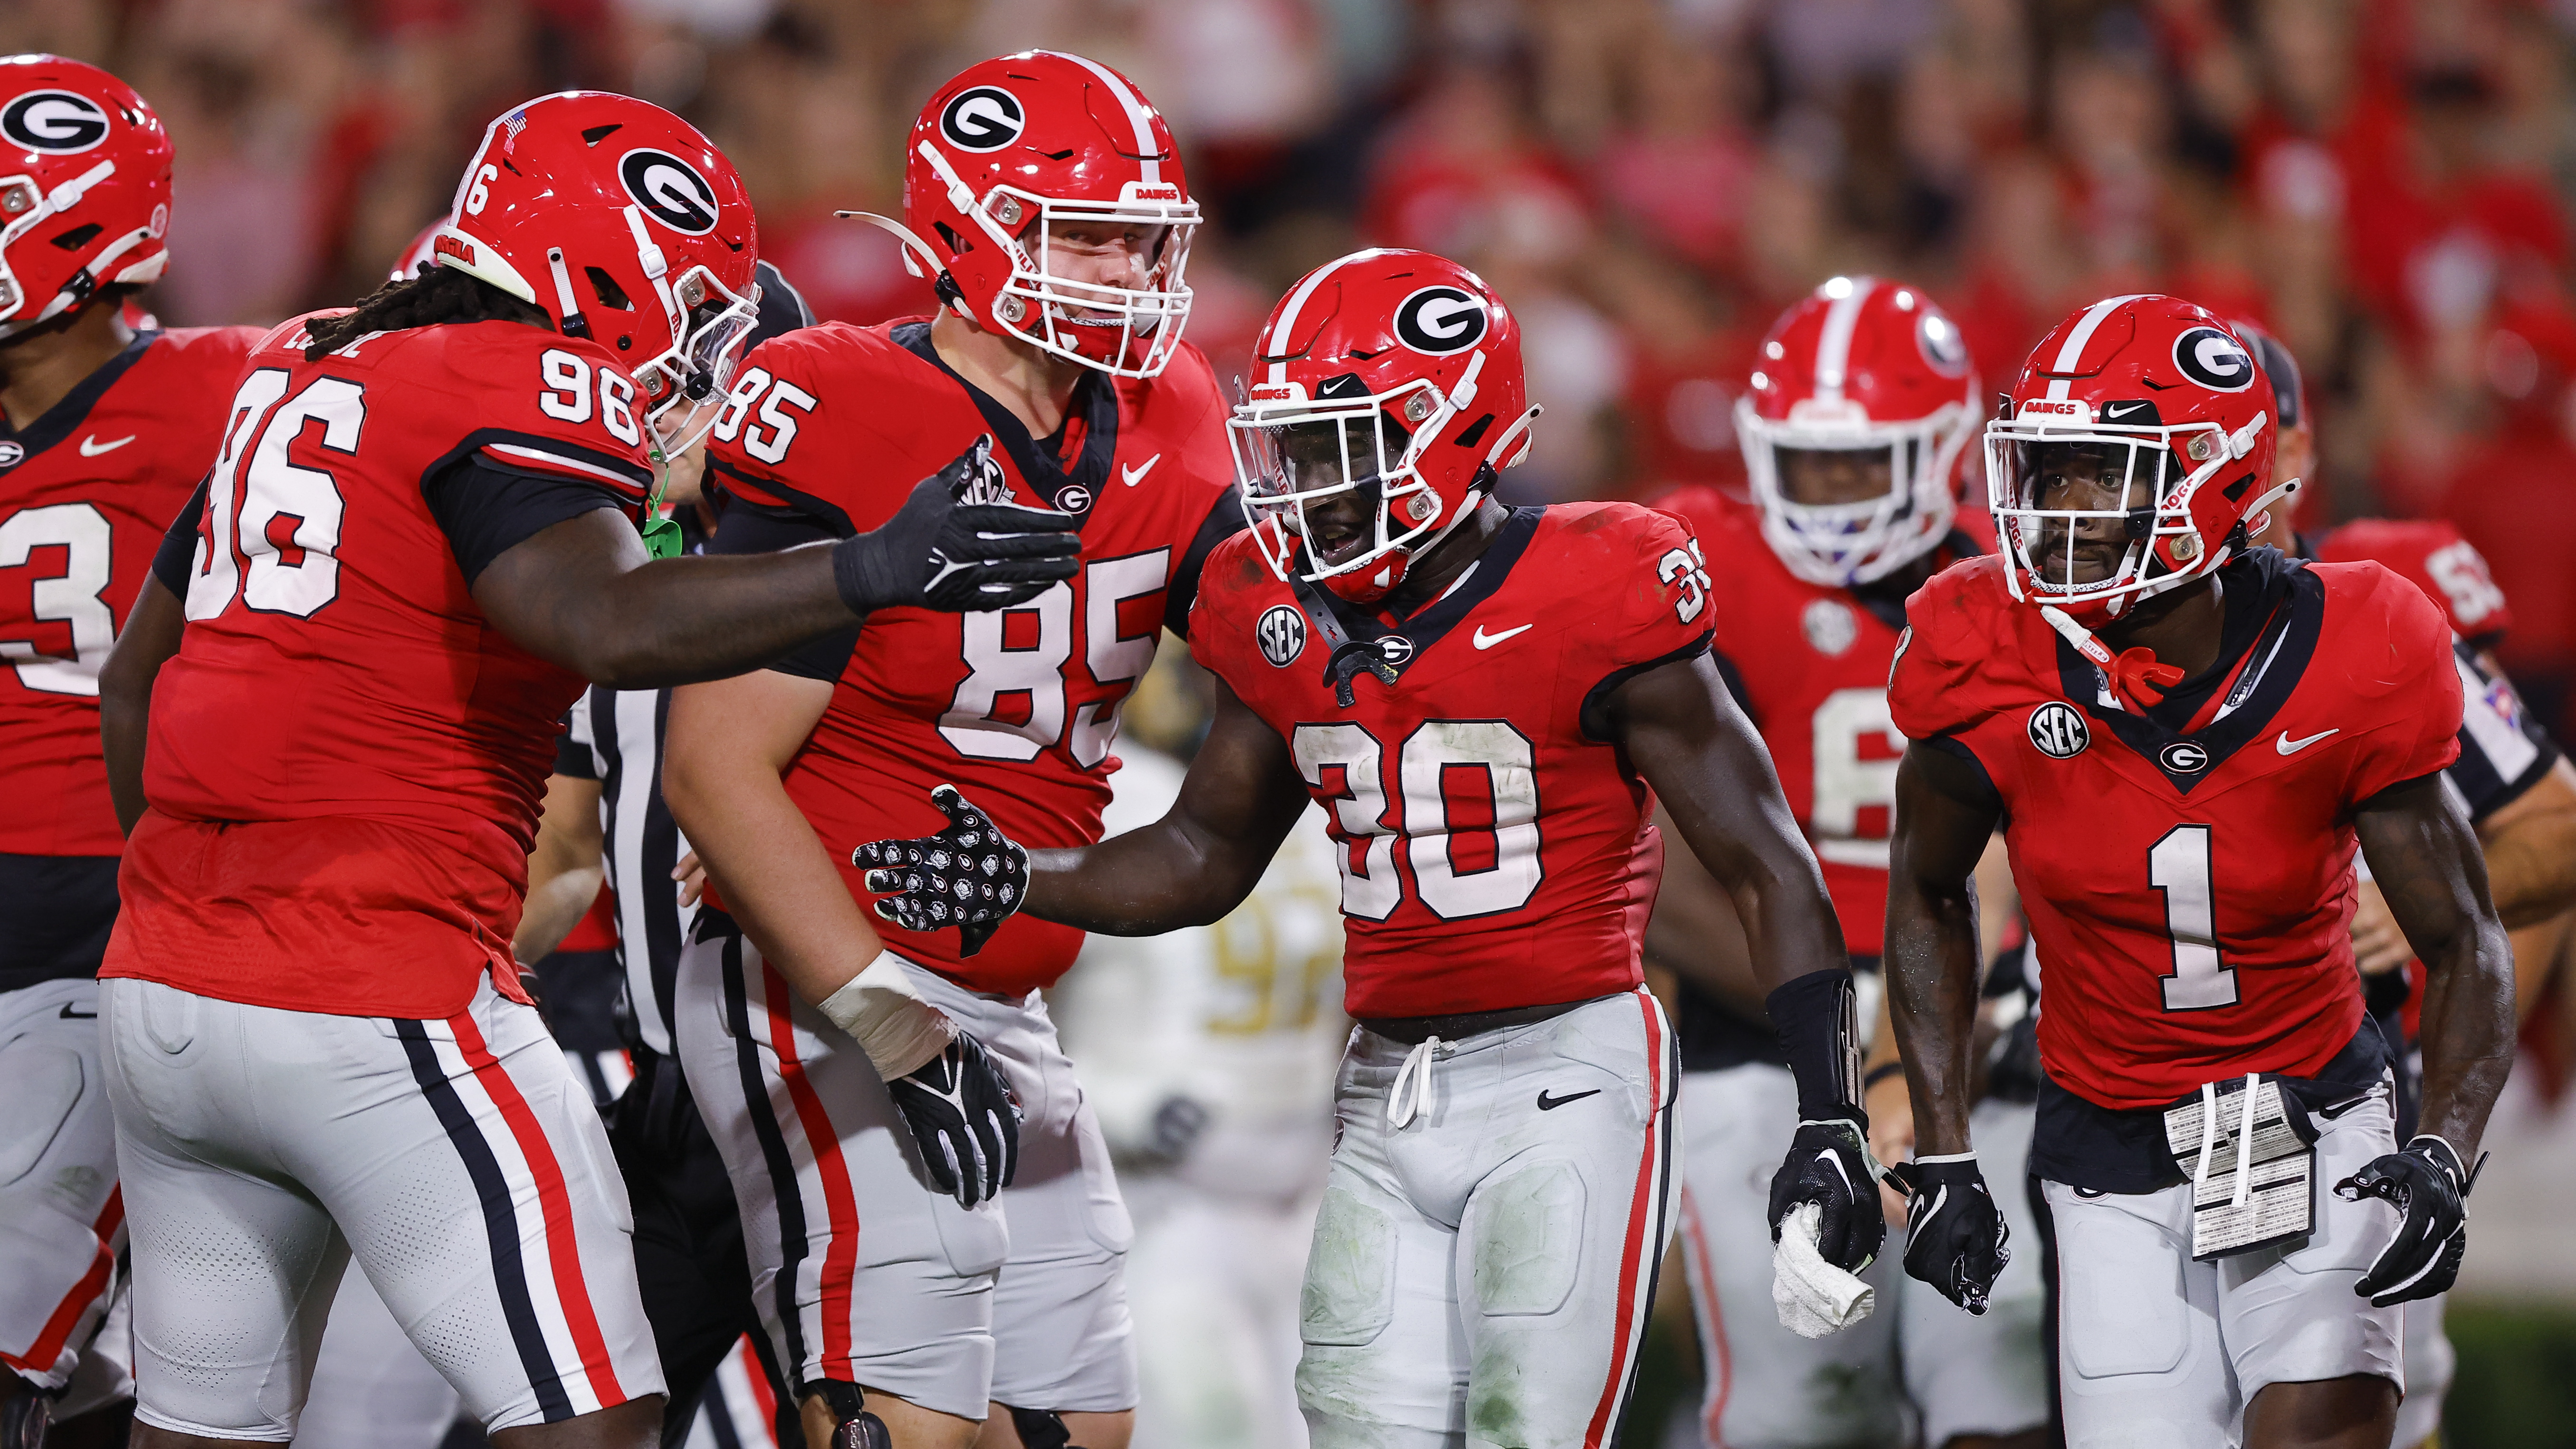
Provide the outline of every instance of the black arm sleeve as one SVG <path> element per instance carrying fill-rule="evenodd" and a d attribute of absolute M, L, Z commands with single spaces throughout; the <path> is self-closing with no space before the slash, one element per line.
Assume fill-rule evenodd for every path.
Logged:
<path fill-rule="evenodd" d="M 843 536 L 841 532 L 802 513 L 752 503 L 737 495 L 730 501 L 707 551 L 711 554 L 765 554 L 819 542 L 831 542 Z M 854 625 L 803 645 L 767 666 L 779 672 L 831 682 L 840 679 L 855 648 L 862 625 Z"/>
<path fill-rule="evenodd" d="M 195 543 L 208 497 L 208 483 L 203 480 L 171 524 L 153 560 L 152 573 L 171 593 L 184 600 L 189 590 Z"/>
<path fill-rule="evenodd" d="M 495 558 L 546 527 L 597 509 L 623 509 L 624 500 L 604 486 L 555 475 L 502 469 L 476 453 L 459 459 L 424 479 L 422 491 L 435 521 L 446 536 L 469 588 Z"/>
<path fill-rule="evenodd" d="M 1165 626 L 1184 639 L 1188 638 L 1188 625 L 1206 559 L 1215 547 L 1249 525 L 1231 489 L 1217 499 L 1195 534 L 1192 541 L 1172 571 L 1166 590 Z"/>

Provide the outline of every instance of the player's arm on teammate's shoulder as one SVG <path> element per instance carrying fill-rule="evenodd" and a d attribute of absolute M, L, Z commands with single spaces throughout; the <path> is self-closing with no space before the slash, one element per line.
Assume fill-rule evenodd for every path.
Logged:
<path fill-rule="evenodd" d="M 1217 678 L 1215 713 L 1208 738 L 1191 764 L 1175 804 L 1159 821 L 1090 847 L 1030 851 L 1026 913 L 1104 935 L 1139 936 L 1218 921 L 1250 894 L 1309 801 L 1286 742 Z"/>
<path fill-rule="evenodd" d="M 1910 743 L 1900 764 L 1891 848 L 1889 898 L 1882 958 L 1890 1011 L 1912 1101 L 1917 1153 L 1935 1157 L 1967 1152 L 1981 941 L 1976 874 L 1999 821 L 2000 805 L 1978 767 L 1939 744 Z"/>
<path fill-rule="evenodd" d="M 2506 931 L 2489 894 L 2486 863 L 2463 804 L 2438 773 L 2395 784 L 2363 801 L 2354 817 L 2362 848 L 2390 911 L 2429 973 L 2421 1026 L 2425 1076 L 2422 1132 L 2440 1136 L 2467 1161 L 2471 1159 L 2515 1051 L 2513 967 Z"/>
<path fill-rule="evenodd" d="M 967 502 L 964 496 L 990 469 L 984 441 L 916 487 L 902 509 L 882 527 L 831 544 L 769 555 L 651 559 L 634 527 L 614 510 L 594 509 L 549 525 L 497 552 L 471 581 L 474 599 L 499 628 L 524 648 L 593 680 L 619 688 L 659 687 L 719 678 L 756 668 L 808 642 L 845 629 L 877 608 L 909 606 L 961 613 L 1018 604 L 1077 572 L 1078 538 L 1063 515 L 1014 505 Z"/>

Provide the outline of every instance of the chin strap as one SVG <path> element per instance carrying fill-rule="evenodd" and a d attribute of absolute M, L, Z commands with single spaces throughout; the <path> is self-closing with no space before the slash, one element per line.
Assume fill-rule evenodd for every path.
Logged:
<path fill-rule="evenodd" d="M 2138 710 L 2161 701 L 2166 691 L 2183 679 L 2185 671 L 2178 666 L 2159 662 L 2149 648 L 2138 645 L 2114 655 L 2094 634 L 2054 605 L 2042 605 L 2041 616 L 2080 653 L 2104 671 L 2115 694 L 2128 706 Z"/>

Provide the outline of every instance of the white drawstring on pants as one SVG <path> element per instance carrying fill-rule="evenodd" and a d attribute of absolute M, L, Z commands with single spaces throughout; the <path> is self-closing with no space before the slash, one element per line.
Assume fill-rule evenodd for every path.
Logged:
<path fill-rule="evenodd" d="M 1438 1036 L 1432 1035 L 1412 1048 L 1397 1072 L 1390 1094 L 1386 1115 L 1390 1127 L 1400 1130 L 1414 1120 L 1427 1101 L 1435 1056 L 1442 1044 Z"/>
<path fill-rule="evenodd" d="M 2249 1073 L 2245 1078 L 2244 1101 L 2236 1143 L 2236 1166 L 2237 1180 L 2232 1205 L 2243 1206 L 2250 1198 L 2252 1189 L 2250 1172 L 2257 1113 L 2256 1095 L 2260 1080 L 2259 1074 Z M 2208 1182 L 2219 1123 L 2216 1085 L 2210 1082 L 2201 1088 L 2203 1108 L 2202 1137 L 2193 1183 L 2195 1199 Z"/>

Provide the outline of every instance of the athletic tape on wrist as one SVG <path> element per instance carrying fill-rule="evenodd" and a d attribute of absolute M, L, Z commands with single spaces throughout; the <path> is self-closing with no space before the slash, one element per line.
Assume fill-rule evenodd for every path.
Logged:
<path fill-rule="evenodd" d="M 865 968 L 818 1004 L 819 1009 L 862 1047 L 883 1080 L 890 1081 L 913 1072 L 945 1050 L 957 1035 L 957 1027 L 945 1014 L 921 998 L 898 956 L 883 950 Z"/>

